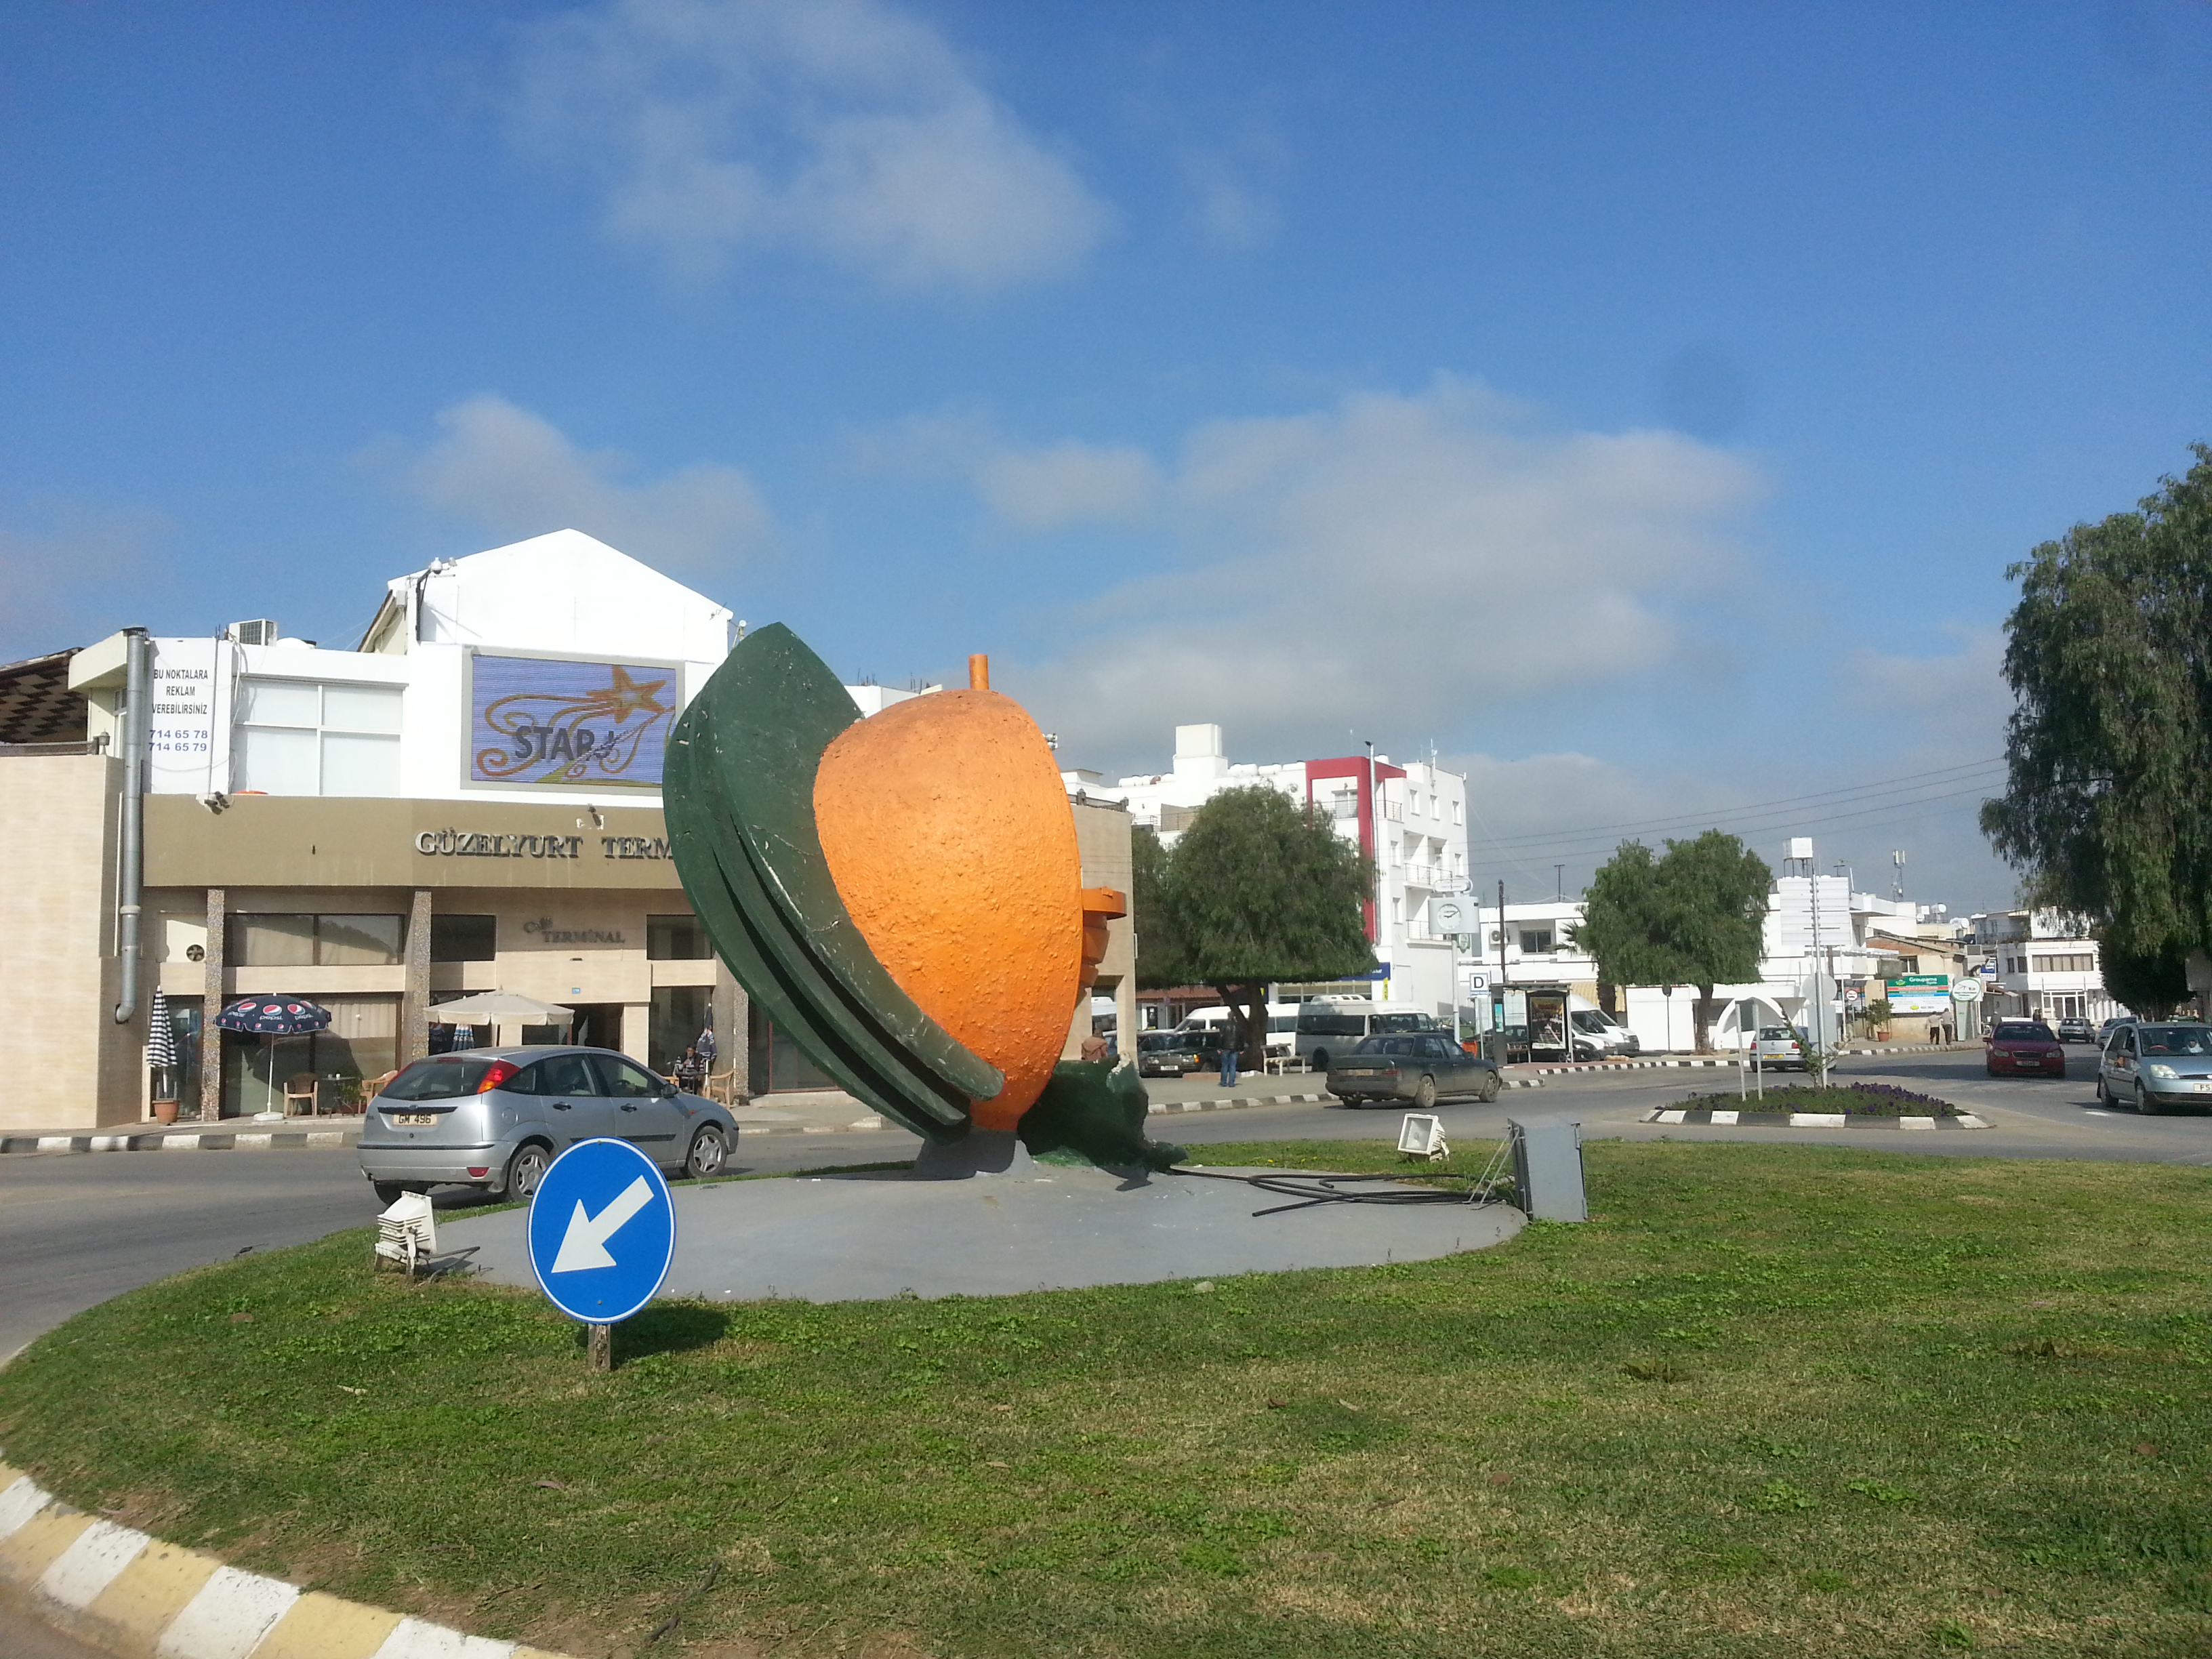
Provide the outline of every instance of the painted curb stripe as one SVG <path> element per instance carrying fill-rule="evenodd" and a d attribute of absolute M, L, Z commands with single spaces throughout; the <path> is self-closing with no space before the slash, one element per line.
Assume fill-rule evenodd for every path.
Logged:
<path fill-rule="evenodd" d="M 1986 1129 L 1994 1126 L 1972 1113 L 1962 1111 L 1951 1117 L 1900 1116 L 1897 1117 L 1856 1116 L 1843 1114 L 1790 1114 L 1763 1112 L 1745 1109 L 1653 1109 L 1644 1113 L 1637 1121 L 1690 1127 L 1842 1127 L 1947 1131 Z"/>
<path fill-rule="evenodd" d="M 351 1602 L 228 1565 L 70 1508 L 15 1469 L 0 1462 L 0 1578 L 33 1595 L 57 1627 L 118 1654 L 153 1655 L 155 1659 L 563 1659 L 560 1655 L 511 1641 L 471 1636 L 417 1619 Z"/>
<path fill-rule="evenodd" d="M 46 1569 L 37 1583 L 40 1595 L 73 1612 L 83 1611 L 132 1563 L 151 1541 L 148 1534 L 102 1520 L 94 1522 Z"/>

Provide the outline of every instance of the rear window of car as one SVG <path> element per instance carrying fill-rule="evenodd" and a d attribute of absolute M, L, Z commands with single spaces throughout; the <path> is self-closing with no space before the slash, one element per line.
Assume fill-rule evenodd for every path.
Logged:
<path fill-rule="evenodd" d="M 1364 1036 L 1365 1024 L 1364 1017 L 1354 1015 L 1316 1013 L 1305 1013 L 1298 1017 L 1297 1030 L 1300 1035 L 1340 1037 Z"/>
<path fill-rule="evenodd" d="M 382 1091 L 382 1097 L 408 1101 L 428 1101 L 457 1098 L 474 1094 L 489 1067 L 499 1061 L 487 1057 L 437 1056 L 415 1061 Z"/>
<path fill-rule="evenodd" d="M 2160 1025 L 2136 1027 L 2143 1053 L 2154 1054 L 2201 1055 L 2212 1053 L 2212 1027 L 2199 1025 Z"/>
<path fill-rule="evenodd" d="M 1402 1054 L 1405 1048 L 1405 1039 L 1382 1036 L 1371 1036 L 1361 1041 L 1355 1052 L 1361 1055 Z"/>
<path fill-rule="evenodd" d="M 2055 1035 L 2048 1025 L 2039 1022 L 2004 1022 L 1996 1027 L 1994 1035 L 1996 1041 L 2039 1041 L 2049 1042 L 2056 1041 Z"/>
<path fill-rule="evenodd" d="M 1759 1029 L 1758 1037 L 1760 1042 L 1784 1041 L 1795 1041 L 1796 1033 L 1790 1027 L 1767 1027 Z"/>
<path fill-rule="evenodd" d="M 1384 1014 L 1373 1017 L 1373 1029 L 1379 1031 L 1408 1031 L 1426 1029 L 1430 1023 L 1429 1016 L 1417 1014 Z"/>

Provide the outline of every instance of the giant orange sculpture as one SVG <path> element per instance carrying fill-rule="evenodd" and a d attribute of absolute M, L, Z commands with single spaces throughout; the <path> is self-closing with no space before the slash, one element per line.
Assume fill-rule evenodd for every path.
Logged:
<path fill-rule="evenodd" d="M 970 687 L 916 697 L 863 721 L 836 677 L 787 629 L 775 625 L 742 641 L 679 721 L 669 744 L 665 796 L 672 848 L 687 893 L 733 974 L 818 1065 L 875 1109 L 939 1144 L 958 1141 L 974 1129 L 1019 1132 L 1032 1144 L 1072 1145 L 1104 1161 L 1164 1162 L 1172 1152 L 1142 1139 L 1142 1093 L 1132 1073 L 1060 1061 L 1073 1018 L 1104 951 L 1107 921 L 1126 911 L 1121 893 L 1083 888 L 1073 816 L 1049 744 L 1020 705 L 990 690 L 985 660 L 972 658 Z"/>

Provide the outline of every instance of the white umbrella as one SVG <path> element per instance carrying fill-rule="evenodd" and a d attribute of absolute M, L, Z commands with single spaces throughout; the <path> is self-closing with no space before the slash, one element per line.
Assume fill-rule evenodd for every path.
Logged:
<path fill-rule="evenodd" d="M 495 990 L 434 1005 L 428 1011 L 430 1019 L 435 1023 L 474 1025 L 507 1024 L 567 1024 L 573 1019 L 573 1009 L 548 1003 L 519 994 Z"/>

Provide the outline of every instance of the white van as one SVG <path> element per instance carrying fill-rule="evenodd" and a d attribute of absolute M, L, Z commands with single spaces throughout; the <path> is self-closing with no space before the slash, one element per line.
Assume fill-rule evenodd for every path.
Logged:
<path fill-rule="evenodd" d="M 1316 1071 L 1327 1071 L 1331 1055 L 1352 1053 L 1364 1038 L 1376 1032 L 1443 1031 L 1449 1029 L 1436 1016 L 1374 1003 L 1371 1000 L 1311 1000 L 1299 1006 L 1295 1025 L 1295 1051 Z"/>
<path fill-rule="evenodd" d="M 1569 1000 L 1569 1022 L 1573 1028 L 1574 1056 L 1577 1060 L 1632 1056 L 1640 1054 L 1640 1039 L 1603 1011 L 1571 993 Z"/>
<path fill-rule="evenodd" d="M 1267 1053 L 1272 1055 L 1287 1055 L 1291 1053 L 1301 1004 L 1269 1003 L 1267 1006 Z M 1203 1031 L 1225 1036 L 1231 1028 L 1231 1011 L 1224 1004 L 1193 1010 L 1176 1030 L 1186 1032 Z"/>

